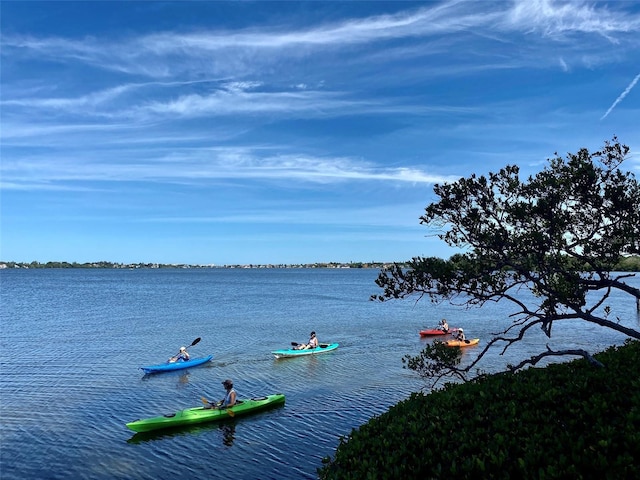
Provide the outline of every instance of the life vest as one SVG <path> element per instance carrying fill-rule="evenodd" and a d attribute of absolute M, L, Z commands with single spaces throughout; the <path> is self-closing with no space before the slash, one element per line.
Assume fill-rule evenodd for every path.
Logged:
<path fill-rule="evenodd" d="M 223 406 L 228 406 L 231 401 L 231 396 L 232 392 L 235 393 L 236 393 L 234 389 L 233 388 L 229 390 L 223 401 Z M 236 395 L 236 400 L 237 398 L 237 393 Z"/>

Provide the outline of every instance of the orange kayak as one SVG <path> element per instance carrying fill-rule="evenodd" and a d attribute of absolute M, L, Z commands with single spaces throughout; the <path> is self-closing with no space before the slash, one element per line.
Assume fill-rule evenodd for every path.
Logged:
<path fill-rule="evenodd" d="M 479 343 L 479 338 L 475 338 L 473 339 L 468 339 L 463 341 L 455 340 L 449 340 L 445 342 L 444 342 L 446 346 L 453 347 L 466 347 L 475 345 Z"/>
<path fill-rule="evenodd" d="M 458 328 L 451 328 L 446 332 L 442 331 L 444 330 L 438 329 L 424 329 L 419 331 L 420 336 L 434 336 L 451 334 L 458 330 L 456 329 Z"/>

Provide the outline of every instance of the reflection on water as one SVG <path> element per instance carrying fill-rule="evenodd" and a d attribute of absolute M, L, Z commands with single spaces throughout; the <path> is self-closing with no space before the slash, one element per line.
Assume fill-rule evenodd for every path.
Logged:
<path fill-rule="evenodd" d="M 183 386 L 189 383 L 190 371 L 188 370 L 182 370 L 182 371 L 145 374 L 141 377 L 141 381 L 166 381 L 167 377 L 175 380 L 177 386 Z M 162 376 L 164 380 L 159 380 Z"/>
<path fill-rule="evenodd" d="M 182 437 L 193 437 L 202 436 L 217 430 L 221 433 L 221 443 L 226 446 L 231 447 L 234 443 L 236 431 L 236 423 L 239 420 L 231 419 L 226 419 L 221 421 L 212 423 L 187 426 L 183 426 L 148 432 L 139 432 L 132 435 L 127 441 L 127 443 L 137 444 L 156 441 L 160 440 L 175 439 Z"/>
<path fill-rule="evenodd" d="M 218 426 L 222 430 L 223 438 L 223 444 L 229 447 L 232 446 L 235 439 L 235 423 L 231 423 L 227 424 L 222 424 Z"/>

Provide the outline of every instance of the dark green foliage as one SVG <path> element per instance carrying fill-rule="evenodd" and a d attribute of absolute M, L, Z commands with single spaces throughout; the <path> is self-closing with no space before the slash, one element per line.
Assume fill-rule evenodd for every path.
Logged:
<path fill-rule="evenodd" d="M 567 363 L 484 377 L 460 385 L 448 384 L 442 389 L 426 395 L 417 394 L 391 408 L 387 413 L 373 419 L 341 440 L 334 457 L 324 459 L 324 465 L 318 472 L 321 479 L 543 479 L 640 479 L 640 342 L 628 341 L 624 347 L 612 347 L 595 357 L 607 367 L 596 368 L 583 359 Z"/>
<path fill-rule="evenodd" d="M 461 349 L 458 347 L 449 347 L 439 340 L 426 346 L 418 356 L 405 355 L 402 360 L 404 367 L 417 372 L 422 377 L 426 379 L 433 379 L 435 384 L 440 378 L 448 376 L 450 373 L 454 373 L 461 360 Z"/>
<path fill-rule="evenodd" d="M 618 261 L 615 267 L 615 271 L 638 272 L 640 272 L 640 256 L 635 255 L 631 256 L 624 257 Z"/>

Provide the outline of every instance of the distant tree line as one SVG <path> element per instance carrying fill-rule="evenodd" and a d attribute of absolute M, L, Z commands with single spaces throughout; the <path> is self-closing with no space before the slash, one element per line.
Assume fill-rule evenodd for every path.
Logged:
<path fill-rule="evenodd" d="M 76 262 L 54 261 L 43 263 L 36 261 L 30 262 L 0 262 L 8 268 L 24 268 L 33 269 L 56 268 L 72 269 L 73 268 L 100 268 L 104 269 L 121 268 L 154 268 L 179 267 L 179 265 L 167 265 L 148 263 L 124 264 L 105 261 L 80 263 Z"/>
<path fill-rule="evenodd" d="M 258 265 L 253 264 L 245 265 L 238 264 L 234 265 L 216 265 L 178 264 L 144 263 L 120 263 L 105 261 L 77 263 L 79 262 L 51 261 L 43 263 L 38 261 L 26 262 L 0 262 L 0 266 L 4 265 L 8 268 L 42 269 L 51 268 L 71 269 L 78 268 L 116 269 L 120 268 L 125 269 L 192 268 L 353 268 L 357 269 L 368 268 L 382 268 L 388 264 L 381 262 L 356 262 L 344 263 L 336 262 L 305 264 L 280 264 Z M 612 271 L 623 272 L 640 272 L 640 256 L 632 255 L 619 258 Z M 587 264 L 581 265 L 574 258 L 567 261 L 574 262 L 576 270 L 590 271 Z M 409 262 L 396 262 L 393 264 L 403 269 L 409 267 Z M 454 260 L 459 257 L 458 253 L 451 258 Z"/>
<path fill-rule="evenodd" d="M 0 262 L 0 266 L 3 265 L 7 268 L 16 268 L 39 269 L 52 268 L 71 269 L 76 268 L 121 269 L 172 268 L 353 268 L 357 269 L 368 268 L 383 268 L 386 264 L 382 262 L 359 262 L 341 263 L 337 262 L 304 264 L 246 265 L 221 265 L 217 266 L 211 265 L 179 264 L 137 263 L 126 264 L 105 261 L 80 263 L 76 262 L 54 261 L 43 263 L 37 261 L 27 262 Z M 623 272 L 640 272 L 640 256 L 633 255 L 619 258 L 612 271 Z M 575 264 L 576 270 L 588 271 L 588 265 L 581 265 Z M 403 268 L 409 267 L 409 262 L 397 262 L 393 264 Z M 451 258 L 454 259 L 460 256 L 456 254 Z"/>
<path fill-rule="evenodd" d="M 43 263 L 37 261 L 27 262 L 4 262 L 0 261 L 0 268 L 17 268 L 34 269 L 57 268 L 71 269 L 76 268 L 117 269 L 145 269 L 149 268 L 153 269 L 164 268 L 355 268 L 359 269 L 364 268 L 382 268 L 387 264 L 383 262 L 352 262 L 346 263 L 336 262 L 304 264 L 258 264 L 212 265 L 182 264 L 142 263 L 120 263 L 105 261 L 77 263 L 79 262 L 51 261 Z M 398 265 L 406 265 L 403 261 L 395 264 Z M 637 264 L 640 265 L 640 259 Z"/>

